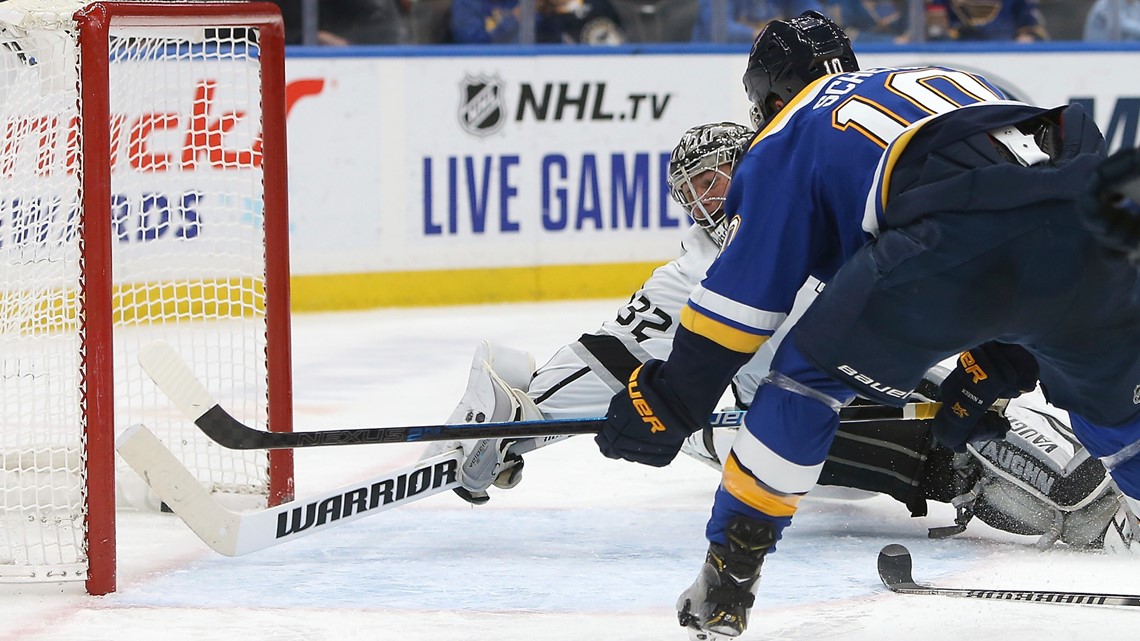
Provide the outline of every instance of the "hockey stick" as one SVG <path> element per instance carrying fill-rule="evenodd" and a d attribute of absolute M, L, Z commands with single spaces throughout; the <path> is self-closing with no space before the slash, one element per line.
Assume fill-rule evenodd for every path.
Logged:
<path fill-rule="evenodd" d="M 912 558 L 906 547 L 898 544 L 889 544 L 881 550 L 878 557 L 878 572 L 881 580 L 887 588 L 894 592 L 905 594 L 920 594 L 1000 600 L 1071 604 L 1076 605 L 1124 606 L 1140 606 L 1140 596 L 1100 593 L 1011 590 L 940 588 L 915 583 L 912 576 Z"/>
<path fill-rule="evenodd" d="M 137 424 L 124 431 L 115 442 L 120 455 L 174 512 L 210 547 L 223 555 L 238 556 L 270 547 L 458 487 L 458 467 L 462 454 L 458 449 L 420 461 L 415 464 L 312 497 L 253 512 L 241 513 L 231 511 L 221 505 L 148 428 Z"/>
<path fill-rule="evenodd" d="M 597 433 L 605 422 L 605 418 L 593 418 L 453 425 L 349 428 L 303 432 L 269 432 L 250 427 L 240 422 L 218 404 L 172 347 L 164 342 L 156 341 L 144 346 L 138 357 L 141 367 L 171 401 L 211 439 L 229 449 L 275 449 L 346 445 L 494 438 L 520 438 L 540 436 L 562 436 Z M 915 403 L 902 408 L 870 404 L 854 405 L 844 409 L 848 415 L 844 420 L 855 422 L 879 420 L 906 420 L 920 418 L 937 404 Z M 712 414 L 709 424 L 715 428 L 742 424 L 744 411 L 728 411 Z"/>

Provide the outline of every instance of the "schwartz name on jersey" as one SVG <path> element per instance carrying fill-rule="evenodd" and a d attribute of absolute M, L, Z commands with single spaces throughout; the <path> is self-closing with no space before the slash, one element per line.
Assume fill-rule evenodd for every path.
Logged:
<path fill-rule="evenodd" d="M 785 321 L 801 286 L 810 276 L 826 283 L 852 254 L 866 243 L 878 226 L 874 219 L 864 220 L 868 194 L 883 151 L 912 124 L 962 106 L 1005 100 L 1000 90 L 982 78 L 966 72 L 938 67 L 870 69 L 825 77 L 812 83 L 766 125 L 738 166 L 725 205 L 731 220 L 728 244 L 704 281 L 693 291 L 682 316 L 684 327 L 738 352 L 754 352 Z M 821 119 L 831 126 L 818 126 Z"/>

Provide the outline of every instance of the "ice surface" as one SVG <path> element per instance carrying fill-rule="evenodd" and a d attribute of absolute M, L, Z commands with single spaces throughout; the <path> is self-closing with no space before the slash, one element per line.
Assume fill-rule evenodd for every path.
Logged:
<path fill-rule="evenodd" d="M 104 598 L 84 596 L 77 585 L 0 589 L 0 640 L 353 641 L 357 640 L 494 641 L 502 640 L 686 641 L 673 612 L 675 598 L 695 576 L 706 546 L 702 531 L 719 477 L 710 469 L 684 457 L 662 470 L 602 458 L 588 437 L 578 437 L 528 455 L 523 483 L 512 491 L 494 491 L 491 503 L 476 509 L 447 493 L 245 557 L 227 558 L 210 551 L 172 514 L 122 512 L 119 527 L 120 591 Z M 949 586 L 1140 593 L 1140 559 L 1058 549 L 1041 552 L 1032 547 L 1033 538 L 1007 535 L 973 522 L 964 534 L 947 540 L 928 541 L 925 529 L 953 522 L 949 506 L 932 505 L 931 516 L 913 520 L 897 502 L 880 497 L 858 501 L 807 500 L 765 568 L 753 621 L 742 639 L 825 639 L 966 641 L 1035 639 L 1135 639 L 1138 609 L 999 602 L 890 594 L 874 573 L 877 551 L 890 541 L 906 544 L 915 555 L 915 580 Z M 482 338 L 532 350 L 539 361 L 616 311 L 622 300 L 300 315 L 294 318 L 295 423 L 298 429 L 437 423 L 447 416 L 463 389 L 474 345 Z M 304 450 L 297 453 L 299 498 L 414 461 L 423 445 L 378 445 Z"/>

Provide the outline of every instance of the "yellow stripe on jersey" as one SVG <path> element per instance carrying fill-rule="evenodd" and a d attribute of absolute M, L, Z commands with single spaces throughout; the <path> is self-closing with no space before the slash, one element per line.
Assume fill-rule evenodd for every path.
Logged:
<path fill-rule="evenodd" d="M 927 117 L 914 124 L 904 131 L 887 149 L 881 174 L 879 199 L 881 207 L 885 212 L 891 178 L 893 169 L 906 146 L 914 136 L 932 117 Z"/>
<path fill-rule="evenodd" d="M 765 123 L 758 135 L 750 142 L 749 149 L 753 147 L 763 138 L 770 134 L 780 130 L 784 124 L 800 106 L 810 102 L 816 98 L 817 88 L 822 89 L 822 82 L 832 78 L 834 74 L 815 79 L 802 90 L 787 104 L 769 120 Z"/>
<path fill-rule="evenodd" d="M 689 331 L 709 339 L 721 346 L 734 351 L 747 354 L 755 353 L 763 343 L 767 341 L 769 337 L 745 332 L 703 315 L 687 305 L 681 311 L 681 324 Z"/>
<path fill-rule="evenodd" d="M 730 455 L 724 466 L 722 484 L 725 490 L 747 505 L 768 515 L 779 517 L 789 517 L 794 515 L 801 497 L 797 495 L 788 495 L 776 493 L 760 484 L 756 478 L 740 467 L 734 455 Z"/>

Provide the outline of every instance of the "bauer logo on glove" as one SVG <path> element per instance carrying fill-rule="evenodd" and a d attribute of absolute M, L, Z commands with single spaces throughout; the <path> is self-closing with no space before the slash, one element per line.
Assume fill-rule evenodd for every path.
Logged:
<path fill-rule="evenodd" d="M 656 433 L 665 431 L 666 427 L 655 414 L 652 408 L 638 389 L 637 378 L 642 366 L 638 366 L 632 373 L 628 383 L 627 389 L 634 408 L 642 418 L 642 421 L 648 425 L 651 433 Z"/>
<path fill-rule="evenodd" d="M 664 362 L 652 359 L 634 370 L 626 387 L 611 399 L 605 422 L 595 440 L 602 454 L 609 458 L 622 459 L 662 468 L 675 458 L 684 440 L 700 427 L 693 420 L 685 418 L 681 403 L 661 374 Z"/>
<path fill-rule="evenodd" d="M 1009 422 L 1002 417 L 986 411 L 998 398 L 1012 398 L 1035 387 L 1038 376 L 1038 366 L 1033 356 L 1020 346 L 993 342 L 989 342 L 961 354 L 957 366 L 940 384 L 940 393 L 943 405 L 932 421 L 932 433 L 942 445 L 959 452 L 964 452 L 966 443 L 984 439 L 1001 438 L 1009 430 Z"/>
<path fill-rule="evenodd" d="M 973 383 L 976 384 L 988 378 L 987 374 L 977 362 L 975 358 L 969 350 L 961 354 L 960 359 L 961 364 L 964 370 L 973 376 Z"/>

